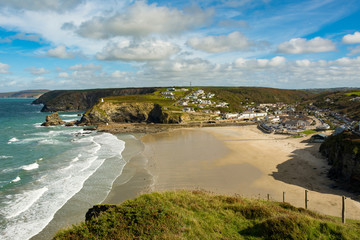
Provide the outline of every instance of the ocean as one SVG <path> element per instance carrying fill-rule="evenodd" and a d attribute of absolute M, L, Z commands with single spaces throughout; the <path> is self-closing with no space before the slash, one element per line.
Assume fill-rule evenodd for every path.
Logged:
<path fill-rule="evenodd" d="M 84 130 L 80 127 L 67 127 L 63 126 L 47 127 L 40 126 L 48 113 L 40 112 L 42 105 L 31 105 L 32 99 L 0 99 L 0 239 L 29 239 L 41 232 L 52 220 L 58 211 L 71 203 L 67 211 L 84 215 L 84 211 L 93 205 L 101 203 L 107 196 L 115 179 L 121 174 L 126 162 L 122 157 L 122 153 L 125 147 L 125 142 L 114 135 L 107 133 L 100 133 Z M 79 119 L 78 112 L 70 113 L 60 113 L 60 117 L 65 121 Z M 64 224 L 73 224 L 74 222 L 65 218 Z"/>

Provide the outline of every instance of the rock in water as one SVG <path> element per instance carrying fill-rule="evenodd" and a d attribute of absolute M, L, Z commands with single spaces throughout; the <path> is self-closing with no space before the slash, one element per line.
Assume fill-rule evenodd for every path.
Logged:
<path fill-rule="evenodd" d="M 46 117 L 46 122 L 45 122 L 40 126 L 52 126 L 61 125 L 65 123 L 66 122 L 62 121 L 58 113 L 56 112 L 51 114 L 47 116 Z"/>

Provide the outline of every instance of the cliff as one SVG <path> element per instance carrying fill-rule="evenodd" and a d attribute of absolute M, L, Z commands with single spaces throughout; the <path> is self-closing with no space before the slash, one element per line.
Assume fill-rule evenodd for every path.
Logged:
<path fill-rule="evenodd" d="M 0 98 L 37 98 L 41 97 L 44 93 L 49 92 L 49 90 L 22 90 L 24 91 L 12 92 L 0 93 Z"/>
<path fill-rule="evenodd" d="M 51 114 L 47 116 L 46 117 L 46 122 L 45 122 L 40 126 L 55 126 L 65 124 L 65 121 L 62 121 L 58 113 L 56 112 Z"/>
<path fill-rule="evenodd" d="M 41 111 L 44 112 L 69 111 L 85 111 L 92 107 L 101 98 L 109 96 L 121 96 L 139 94 L 145 94 L 154 92 L 157 89 L 153 88 L 125 88 L 121 89 L 102 89 L 80 90 L 57 90 L 48 92 L 44 94 L 39 98 L 34 101 L 33 100 L 33 104 L 45 104 Z"/>
<path fill-rule="evenodd" d="M 146 102 L 127 102 L 117 103 L 105 101 L 106 102 L 101 102 L 95 105 L 84 114 L 81 120 L 81 124 L 90 125 L 102 124 L 107 123 L 140 123 L 144 122 L 149 123 L 180 123 L 184 120 L 182 113 L 176 114 L 165 111 L 162 106 L 156 103 Z"/>
<path fill-rule="evenodd" d="M 360 138 L 348 130 L 342 133 L 335 136 L 328 137 L 326 141 L 320 146 L 320 151 L 324 156 L 328 158 L 329 165 L 332 165 L 329 174 L 330 177 L 338 180 L 343 183 L 345 188 L 353 191 L 360 192 Z"/>
<path fill-rule="evenodd" d="M 360 234 L 359 221 L 348 221 L 347 224 L 342 224 L 340 219 L 333 218 L 300 208 L 295 207 L 287 203 L 242 198 L 238 196 L 234 197 L 210 194 L 199 191 L 176 191 L 169 192 L 145 194 L 131 200 L 126 201 L 120 205 L 98 205 L 89 210 L 86 216 L 86 221 L 58 232 L 53 239 L 358 239 Z"/>

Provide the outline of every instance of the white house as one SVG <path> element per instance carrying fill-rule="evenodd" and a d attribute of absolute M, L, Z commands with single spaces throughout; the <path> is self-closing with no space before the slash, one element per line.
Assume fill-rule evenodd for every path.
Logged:
<path fill-rule="evenodd" d="M 183 112 L 195 112 L 193 108 L 189 107 L 185 107 L 183 110 Z"/>

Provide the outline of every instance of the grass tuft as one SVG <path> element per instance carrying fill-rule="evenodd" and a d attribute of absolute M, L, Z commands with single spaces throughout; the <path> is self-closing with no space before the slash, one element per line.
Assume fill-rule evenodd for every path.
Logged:
<path fill-rule="evenodd" d="M 58 232 L 53 239 L 357 239 L 360 235 L 360 221 L 349 221 L 345 226 L 337 219 L 318 214 L 311 211 L 295 207 L 289 204 L 258 200 L 248 199 L 240 197 L 217 195 L 201 191 L 174 191 L 169 192 L 145 194 L 135 199 L 126 201 L 120 205 L 99 205 L 94 208 L 97 212 L 92 214 L 87 221 Z"/>

